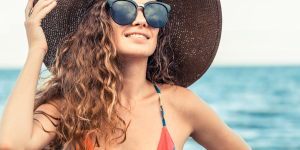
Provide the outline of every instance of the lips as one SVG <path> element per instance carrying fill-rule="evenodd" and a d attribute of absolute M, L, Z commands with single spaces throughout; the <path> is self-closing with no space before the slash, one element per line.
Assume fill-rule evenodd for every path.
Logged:
<path fill-rule="evenodd" d="M 146 33 L 136 32 L 130 32 L 132 33 L 127 33 L 126 32 L 125 37 L 131 37 L 140 38 L 149 39 L 149 37 Z"/>
<path fill-rule="evenodd" d="M 132 34 L 127 36 L 128 37 L 133 37 L 140 38 L 149 39 L 143 35 L 136 34 Z"/>

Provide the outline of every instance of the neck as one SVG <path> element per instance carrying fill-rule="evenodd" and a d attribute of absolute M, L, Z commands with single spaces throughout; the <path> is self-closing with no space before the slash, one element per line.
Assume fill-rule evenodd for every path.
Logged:
<path fill-rule="evenodd" d="M 144 59 L 138 58 L 131 58 L 126 60 L 122 59 L 121 58 L 122 61 L 121 72 L 123 76 L 123 83 L 124 87 L 121 93 L 121 99 L 125 99 L 131 101 L 133 100 L 137 102 L 137 101 L 141 100 L 149 95 L 149 91 L 155 90 L 152 83 L 147 80 L 146 79 L 147 64 L 148 58 L 142 58 Z"/>

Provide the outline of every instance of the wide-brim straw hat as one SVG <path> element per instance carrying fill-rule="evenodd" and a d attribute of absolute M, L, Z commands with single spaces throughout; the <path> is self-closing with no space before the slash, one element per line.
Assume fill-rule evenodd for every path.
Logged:
<path fill-rule="evenodd" d="M 171 10 L 169 14 L 169 22 L 171 30 L 171 45 L 174 51 L 174 65 L 177 70 L 174 70 L 172 75 L 176 77 L 175 85 L 187 87 L 200 78 L 208 69 L 212 63 L 218 49 L 221 35 L 222 19 L 220 0 L 162 0 L 171 6 Z M 57 47 L 64 37 L 70 33 L 76 31 L 81 19 L 86 13 L 89 7 L 93 5 L 94 1 L 78 0 L 58 0 L 57 5 L 42 21 L 41 25 L 45 34 L 48 46 L 48 50 L 44 59 L 44 63 L 47 68 L 51 67 L 56 57 L 56 53 Z M 35 0 L 34 4 L 38 1 Z"/>

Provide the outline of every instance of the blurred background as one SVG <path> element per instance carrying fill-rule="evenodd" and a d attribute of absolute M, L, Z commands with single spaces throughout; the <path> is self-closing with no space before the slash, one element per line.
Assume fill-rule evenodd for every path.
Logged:
<path fill-rule="evenodd" d="M 257 150 L 300 150 L 300 55 L 300 17 L 299 0 L 221 0 L 223 19 L 223 26 L 221 40 L 218 52 L 212 65 L 205 75 L 189 88 L 206 101 L 235 132 L 245 139 L 252 149 Z M 28 0 L 20 1 L 3 1 L 0 6 L 0 116 L 8 97 L 25 62 L 27 56 L 28 48 L 26 33 L 24 25 L 25 17 L 24 11 Z M 184 150 L 200 150 L 205 149 L 189 138 L 185 145 Z"/>

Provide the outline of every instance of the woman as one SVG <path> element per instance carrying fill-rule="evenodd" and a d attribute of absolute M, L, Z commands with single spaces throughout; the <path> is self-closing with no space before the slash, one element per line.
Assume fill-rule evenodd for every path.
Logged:
<path fill-rule="evenodd" d="M 26 10 L 26 18 L 25 25 L 27 33 L 29 48 L 28 57 L 16 84 L 7 101 L 0 126 L 0 149 L 37 149 L 48 148 L 101 150 L 106 149 L 155 149 L 164 150 L 183 149 L 184 144 L 189 136 L 207 149 L 250 149 L 243 139 L 233 132 L 208 105 L 195 94 L 184 87 L 188 86 L 200 78 L 205 71 L 191 79 L 187 78 L 190 73 L 183 71 L 178 59 L 178 48 L 170 38 L 168 16 L 170 9 L 167 3 L 144 0 L 106 0 L 89 3 L 77 0 L 78 4 L 62 0 L 61 7 L 68 2 L 69 8 L 86 11 L 85 16 L 79 21 L 73 18 L 73 22 L 81 22 L 74 32 L 71 32 L 59 47 L 55 57 L 53 53 L 57 51 L 53 46 L 55 42 L 51 36 L 55 37 L 54 28 L 45 28 L 45 24 L 56 25 L 48 21 L 40 26 L 43 18 L 53 9 L 57 6 L 56 0 L 40 0 L 34 5 L 33 0 L 29 0 Z M 35 92 L 43 59 L 51 73 L 50 77 L 35 94 Z M 214 54 L 204 65 L 210 65 Z M 174 12 L 184 12 L 173 6 Z M 72 26 L 69 21 L 62 24 Z M 185 4 L 193 1 L 180 1 Z M 79 9 L 87 5 L 87 9 Z M 67 10 L 68 13 L 76 11 Z M 192 68 L 187 63 L 187 68 Z"/>

